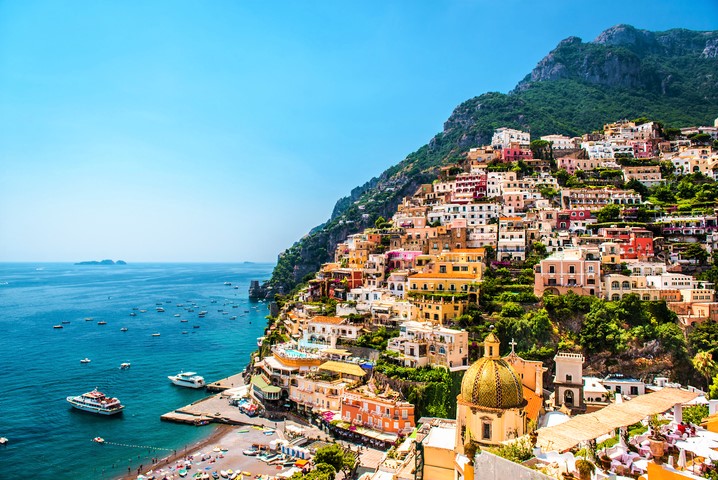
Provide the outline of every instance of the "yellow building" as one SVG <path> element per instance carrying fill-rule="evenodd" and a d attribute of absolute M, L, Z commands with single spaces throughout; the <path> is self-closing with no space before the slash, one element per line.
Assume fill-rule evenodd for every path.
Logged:
<path fill-rule="evenodd" d="M 508 362 L 500 358 L 499 353 L 500 342 L 494 334 L 490 333 L 484 341 L 484 356 L 472 365 L 464 375 L 461 386 L 461 392 L 457 398 L 457 423 L 455 449 L 458 454 L 465 455 L 465 450 L 470 445 L 495 446 L 508 439 L 520 437 L 526 433 L 529 419 L 525 410 L 528 403 L 524 397 L 524 388 L 519 375 Z"/>

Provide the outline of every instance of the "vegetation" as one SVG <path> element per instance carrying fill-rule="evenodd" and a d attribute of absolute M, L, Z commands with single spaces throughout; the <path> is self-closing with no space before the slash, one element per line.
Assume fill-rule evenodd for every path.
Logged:
<path fill-rule="evenodd" d="M 532 82 L 529 75 L 510 94 L 491 92 L 470 99 L 457 106 L 441 131 L 429 142 L 377 177 L 370 180 L 337 202 L 329 220 L 311 230 L 307 235 L 281 254 L 269 284 L 288 293 L 306 274 L 318 269 L 322 263 L 330 260 L 334 246 L 349 234 L 374 226 L 379 217 L 390 218 L 402 197 L 413 194 L 420 184 L 432 182 L 438 167 L 452 163 L 472 147 L 488 144 L 494 129 L 500 126 L 530 130 L 534 137 L 555 133 L 573 136 L 600 129 L 606 123 L 621 118 L 647 118 L 671 121 L 663 126 L 668 133 L 676 134 L 675 127 L 708 124 L 713 121 L 718 95 L 713 79 L 718 77 L 718 65 L 713 59 L 700 57 L 701 33 L 683 30 L 658 33 L 649 35 L 671 37 L 671 44 L 684 45 L 671 51 L 646 48 L 643 41 L 621 45 L 613 45 L 565 40 L 552 53 L 551 61 L 563 65 L 561 79 L 541 77 Z M 557 177 L 561 186 L 585 185 L 583 180 L 559 171 Z M 672 192 L 653 187 L 651 199 L 663 202 L 676 200 Z M 532 143 L 532 150 L 539 159 L 550 155 L 544 143 Z M 641 74 L 611 75 L 611 68 L 624 68 Z M 681 200 L 688 200 L 686 187 L 676 194 Z M 488 168 L 508 169 L 513 166 L 498 164 Z M 699 198 L 710 198 L 712 190 Z M 705 139 L 698 136 L 694 141 L 702 143 Z"/>

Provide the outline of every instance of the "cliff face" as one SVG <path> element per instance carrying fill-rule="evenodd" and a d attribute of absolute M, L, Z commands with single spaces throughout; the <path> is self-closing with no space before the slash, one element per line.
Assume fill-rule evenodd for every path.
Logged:
<path fill-rule="evenodd" d="M 718 32 L 698 32 L 680 29 L 658 32 L 640 30 L 628 25 L 618 25 L 605 30 L 592 42 L 584 43 L 578 37 L 570 37 L 562 41 L 555 49 L 542 59 L 529 75 L 517 87 L 518 91 L 528 88 L 534 83 L 564 79 L 573 79 L 596 85 L 630 89 L 639 89 L 663 95 L 680 95 L 688 85 L 696 86 L 707 95 L 715 98 L 715 93 L 708 90 L 716 87 L 716 78 L 711 78 L 715 68 L 702 71 L 701 65 L 718 54 Z"/>
<path fill-rule="evenodd" d="M 592 42 L 585 43 L 577 37 L 570 37 L 562 41 L 508 94 L 493 92 L 469 99 L 458 106 L 435 137 L 403 160 L 338 201 L 329 220 L 311 231 L 279 256 L 270 284 L 286 292 L 332 258 L 335 246 L 349 235 L 373 225 L 378 216 L 391 217 L 402 198 L 411 194 L 423 183 L 432 182 L 439 166 L 455 161 L 470 148 L 489 143 L 494 129 L 504 126 L 531 131 L 532 138 L 553 133 L 575 135 L 602 128 L 603 124 L 623 118 L 648 117 L 674 127 L 711 124 L 718 112 L 718 32 L 698 32 L 686 30 L 651 32 L 619 24 L 603 32 Z"/>

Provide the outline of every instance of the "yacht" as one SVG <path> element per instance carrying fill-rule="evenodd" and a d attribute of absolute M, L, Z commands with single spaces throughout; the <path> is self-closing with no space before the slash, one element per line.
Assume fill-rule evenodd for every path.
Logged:
<path fill-rule="evenodd" d="M 167 376 L 172 382 L 174 384 L 180 386 L 192 388 L 201 388 L 205 386 L 205 382 L 203 377 L 196 374 L 196 372 L 181 372 L 174 376 Z"/>
<path fill-rule="evenodd" d="M 54 325 L 53 328 L 56 329 L 60 329 L 64 328 L 63 325 Z"/>
<path fill-rule="evenodd" d="M 96 324 L 101 325 L 105 325 L 108 323 L 105 321 L 100 321 Z"/>
<path fill-rule="evenodd" d="M 127 332 L 128 331 L 127 327 L 122 327 L 120 330 L 123 332 Z"/>
<path fill-rule="evenodd" d="M 93 391 L 74 397 L 70 396 L 65 398 L 73 407 L 85 411 L 105 415 L 113 415 L 121 412 L 124 408 L 119 399 L 106 396 L 95 388 Z"/>
<path fill-rule="evenodd" d="M 151 336 L 154 337 L 159 337 L 160 335 L 160 333 L 152 333 Z"/>
<path fill-rule="evenodd" d="M 165 309 L 162 307 L 158 307 L 157 306 L 156 311 L 162 313 L 160 312 L 165 312 Z"/>
<path fill-rule="evenodd" d="M 86 357 L 87 358 L 85 358 L 81 360 L 80 359 L 80 363 L 86 364 L 91 362 L 91 360 L 90 359 Z"/>
<path fill-rule="evenodd" d="M 129 362 L 124 362 L 126 363 L 121 363 L 120 368 L 121 369 L 126 370 L 124 369 L 129 369 L 131 367 L 131 363 Z"/>

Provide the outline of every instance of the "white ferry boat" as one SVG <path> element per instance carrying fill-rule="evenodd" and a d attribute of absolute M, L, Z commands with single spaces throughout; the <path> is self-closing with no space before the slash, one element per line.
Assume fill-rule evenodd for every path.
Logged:
<path fill-rule="evenodd" d="M 66 397 L 66 399 L 73 407 L 85 411 L 105 415 L 113 415 L 121 412 L 124 408 L 119 399 L 108 397 L 96 389 L 94 390 L 79 396 L 71 397 L 73 396 Z"/>
<path fill-rule="evenodd" d="M 205 382 L 203 377 L 196 374 L 196 372 L 181 372 L 174 376 L 168 376 L 168 379 L 172 381 L 173 384 L 180 386 L 191 388 L 201 388 L 205 386 Z"/>

